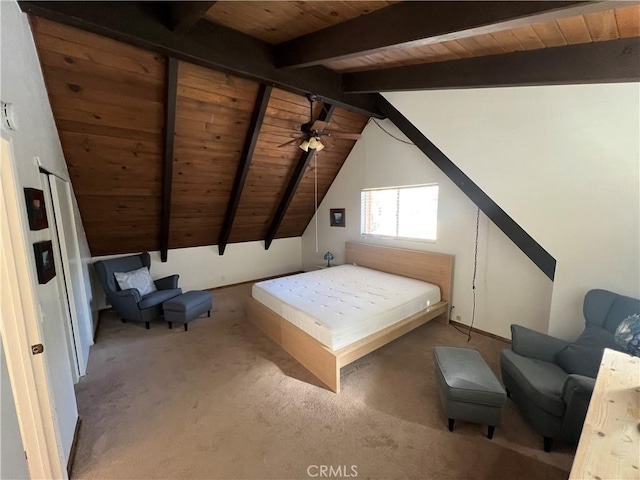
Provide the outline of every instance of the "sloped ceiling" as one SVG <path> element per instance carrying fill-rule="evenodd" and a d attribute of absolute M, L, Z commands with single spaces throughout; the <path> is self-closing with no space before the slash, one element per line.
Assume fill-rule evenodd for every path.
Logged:
<path fill-rule="evenodd" d="M 166 61 L 162 56 L 104 37 L 36 17 L 30 19 L 54 116 L 92 254 L 96 256 L 160 249 L 163 185 L 163 158 L 167 79 Z M 178 71 L 168 249 L 218 244 L 226 213 L 256 100 L 260 83 L 180 61 Z M 309 103 L 307 97 L 274 88 L 271 93 L 229 238 L 232 243 L 264 239 L 301 154 L 298 141 L 282 146 L 299 135 L 300 125 L 309 121 Z M 315 160 L 309 164 L 277 230 L 275 238 L 300 236 L 313 215 L 315 207 L 315 178 L 320 203 L 356 141 L 330 138 L 326 140 L 327 147 L 317 155 L 317 177 Z M 328 129 L 361 133 L 368 120 L 367 116 L 337 108 L 330 120 Z M 324 106 L 321 102 L 314 102 L 314 118 L 318 117 Z"/>
<path fill-rule="evenodd" d="M 307 93 L 319 96 L 313 118 L 330 114 L 329 127 L 337 131 L 361 132 L 370 116 L 384 118 L 382 91 L 391 91 L 639 81 L 640 77 L 640 2 L 515 1 L 511 2 L 280 1 L 186 2 L 46 2 L 18 0 L 30 17 L 54 114 L 93 255 L 160 249 L 163 260 L 170 248 L 218 244 L 221 255 L 227 243 L 263 240 L 267 249 L 274 237 L 300 236 L 352 148 L 355 140 L 328 139 L 329 146 L 314 157 L 302 154 L 295 142 L 284 146 L 308 119 Z"/>

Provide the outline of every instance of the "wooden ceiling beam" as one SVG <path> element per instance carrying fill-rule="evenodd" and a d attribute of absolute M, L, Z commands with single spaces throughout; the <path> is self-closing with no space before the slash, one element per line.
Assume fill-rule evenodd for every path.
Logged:
<path fill-rule="evenodd" d="M 485 213 L 494 224 L 503 231 L 520 250 L 524 253 L 553 281 L 556 267 L 556 260 L 501 208 L 435 145 L 397 109 L 381 95 L 378 95 L 379 106 L 388 119 L 394 123 L 402 132 L 419 149 L 481 210 Z"/>
<path fill-rule="evenodd" d="M 310 149 L 306 152 L 303 151 L 292 175 L 281 200 L 268 229 L 265 238 L 265 250 L 268 250 L 275 237 L 295 193 L 306 171 L 310 161 L 315 153 L 315 150 Z M 325 103 L 324 108 L 317 120 L 325 122 L 329 122 L 336 107 L 333 105 Z"/>
<path fill-rule="evenodd" d="M 228 241 L 247 177 L 261 128 L 273 87 L 269 85 L 261 84 L 258 93 L 256 101 L 250 122 L 241 157 L 238 166 L 230 199 L 227 208 L 224 221 L 219 238 L 218 245 L 219 255 L 223 255 Z"/>
<path fill-rule="evenodd" d="M 428 1 L 414 2 L 410 1 L 396 4 L 356 18 L 280 44 L 276 48 L 276 65 L 283 68 L 297 68 L 323 64 L 327 62 L 373 54 L 393 49 L 401 49 L 463 38 L 570 17 L 629 5 L 629 2 L 617 1 L 588 2 L 584 1 Z"/>
<path fill-rule="evenodd" d="M 177 33 L 185 33 L 195 26 L 198 21 L 203 18 L 206 13 L 216 2 L 214 1 L 176 1 L 169 4 L 170 12 L 170 28 Z"/>
<path fill-rule="evenodd" d="M 273 62 L 274 54 L 273 47 L 265 42 L 226 27 L 205 21 L 198 22 L 185 34 L 179 34 L 166 26 L 166 10 L 160 2 L 30 1 L 20 1 L 19 6 L 25 12 L 127 43 L 168 57 L 172 57 L 208 68 L 256 80 L 262 83 L 271 84 L 298 94 L 315 93 L 320 100 L 366 115 L 382 118 L 375 104 L 374 95 L 351 95 L 340 90 L 341 75 L 325 67 L 316 67 L 294 71 L 278 69 Z"/>
<path fill-rule="evenodd" d="M 343 78 L 343 89 L 350 92 L 375 92 L 444 89 L 523 86 L 635 82 L 640 81 L 640 37 L 635 37 L 604 42 L 600 42 L 457 60 L 345 74 Z"/>
<path fill-rule="evenodd" d="M 160 242 L 161 261 L 166 263 L 168 256 L 170 228 L 171 203 L 173 176 L 174 147 L 177 98 L 178 74 L 179 63 L 177 59 L 169 57 L 166 64 L 167 69 L 166 84 L 165 117 L 164 140 L 163 169 L 162 192 Z"/>

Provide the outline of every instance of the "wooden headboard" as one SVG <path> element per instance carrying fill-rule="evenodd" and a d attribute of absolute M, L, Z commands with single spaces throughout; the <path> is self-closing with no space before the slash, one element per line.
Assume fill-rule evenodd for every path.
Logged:
<path fill-rule="evenodd" d="M 449 302 L 451 298 L 453 265 L 454 257 L 450 255 L 366 244 L 346 242 L 346 264 L 353 264 L 385 272 L 420 280 L 434 284 L 440 287 L 442 300 Z"/>

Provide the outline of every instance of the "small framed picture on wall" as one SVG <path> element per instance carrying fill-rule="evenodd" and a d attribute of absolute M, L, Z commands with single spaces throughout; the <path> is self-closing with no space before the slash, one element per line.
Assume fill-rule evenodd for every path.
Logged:
<path fill-rule="evenodd" d="M 335 227 L 345 227 L 346 225 L 345 208 L 339 208 L 337 209 L 330 209 L 330 226 Z"/>
<path fill-rule="evenodd" d="M 30 230 L 39 230 L 48 228 L 48 221 L 45 207 L 44 194 L 42 190 L 31 188 L 24 188 L 25 197 L 29 223 Z"/>
<path fill-rule="evenodd" d="M 52 240 L 38 242 L 33 244 L 38 280 L 39 284 L 45 284 L 56 276 L 53 253 Z"/>

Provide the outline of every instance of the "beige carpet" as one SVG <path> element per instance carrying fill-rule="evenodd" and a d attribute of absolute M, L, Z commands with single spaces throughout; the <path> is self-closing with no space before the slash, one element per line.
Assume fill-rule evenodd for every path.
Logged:
<path fill-rule="evenodd" d="M 318 386 L 313 376 L 273 343 L 254 330 L 243 314 L 245 302 L 250 293 L 250 284 L 216 290 L 213 317 L 194 320 L 186 333 L 180 328 L 169 330 L 164 322 L 156 322 L 148 332 L 141 324 L 122 324 L 111 312 L 103 315 L 96 344 L 91 349 L 88 373 L 77 385 L 78 405 L 83 420 L 72 477 L 94 479 L 144 478 L 287 479 L 320 478 L 320 465 L 331 466 L 348 478 L 415 479 L 567 479 L 574 452 L 571 446 L 561 446 L 551 454 L 541 451 L 542 439 L 519 417 L 511 401 L 506 404 L 503 428 L 498 428 L 493 440 L 488 440 L 483 426 L 459 422 L 452 434 L 447 429 L 435 390 L 432 353 L 433 345 L 467 345 L 479 350 L 497 374 L 499 353 L 507 344 L 475 334 L 470 343 L 452 327 L 432 322 L 343 369 L 342 391 L 338 396 Z"/>

